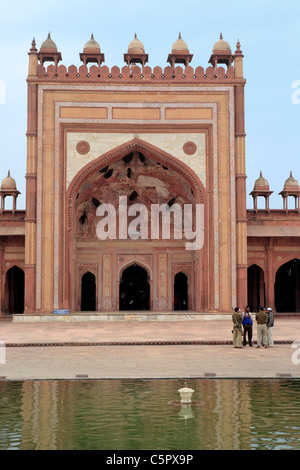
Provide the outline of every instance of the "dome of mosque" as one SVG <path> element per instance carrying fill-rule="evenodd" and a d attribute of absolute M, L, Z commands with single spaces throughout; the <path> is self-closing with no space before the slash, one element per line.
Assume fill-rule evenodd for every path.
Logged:
<path fill-rule="evenodd" d="M 54 52 L 57 52 L 57 47 L 53 40 L 52 39 L 50 35 L 50 33 L 48 33 L 48 37 L 47 38 L 43 43 L 40 49 L 41 52 L 45 51 L 49 51 L 50 50 Z"/>
<path fill-rule="evenodd" d="M 286 180 L 284 184 L 284 189 L 288 189 L 292 188 L 295 189 L 295 188 L 299 189 L 299 184 L 297 180 L 293 177 L 292 172 L 290 172 L 290 175 Z"/>
<path fill-rule="evenodd" d="M 144 54 L 145 52 L 143 43 L 138 39 L 136 33 L 135 36 L 133 40 L 129 43 L 128 48 L 128 53 Z"/>
<path fill-rule="evenodd" d="M 96 41 L 95 40 L 93 35 L 92 33 L 90 40 L 86 43 L 84 47 L 84 51 L 87 50 L 98 50 L 100 53 L 100 47 L 98 42 Z"/>
<path fill-rule="evenodd" d="M 269 189 L 269 185 L 268 181 L 264 178 L 261 171 L 260 170 L 260 175 L 258 179 L 256 180 L 254 185 L 254 189 L 265 188 Z"/>
<path fill-rule="evenodd" d="M 1 186 L 1 190 L 16 190 L 16 182 L 10 175 L 10 171 L 8 171 L 8 173 L 7 177 L 3 179 Z"/>
<path fill-rule="evenodd" d="M 223 40 L 223 37 L 221 32 L 220 37 L 220 39 L 214 44 L 213 48 L 213 52 L 222 51 L 227 51 L 231 52 L 231 49 L 229 43 Z"/>
<path fill-rule="evenodd" d="M 173 45 L 172 49 L 172 53 L 180 51 L 181 52 L 189 52 L 188 46 L 187 46 L 186 42 L 182 40 L 180 32 L 179 35 L 178 39 Z"/>

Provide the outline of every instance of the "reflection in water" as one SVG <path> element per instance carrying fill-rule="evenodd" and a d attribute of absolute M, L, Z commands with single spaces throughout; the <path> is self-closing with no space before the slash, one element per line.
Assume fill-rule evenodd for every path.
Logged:
<path fill-rule="evenodd" d="M 184 384 L 179 380 L 85 380 L 0 382 L 0 449 L 47 450 L 63 449 L 148 450 L 245 449 L 300 449 L 300 397 L 298 380 L 272 380 L 190 379 L 188 385 L 194 389 L 194 399 L 203 402 L 198 406 L 187 405 L 173 406 L 169 401 L 178 399 L 178 389 Z"/>

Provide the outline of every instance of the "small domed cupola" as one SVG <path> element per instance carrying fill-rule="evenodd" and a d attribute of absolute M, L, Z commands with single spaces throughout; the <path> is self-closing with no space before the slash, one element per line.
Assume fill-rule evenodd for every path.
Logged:
<path fill-rule="evenodd" d="M 8 195 L 13 197 L 13 211 L 17 210 L 16 209 L 16 200 L 18 196 L 21 193 L 17 190 L 16 181 L 11 177 L 9 169 L 8 173 L 6 178 L 4 178 L 1 184 L 0 194 L 1 198 L 1 210 L 5 210 L 5 199 Z"/>
<path fill-rule="evenodd" d="M 97 63 L 100 68 L 101 65 L 105 60 L 104 54 L 101 51 L 99 44 L 94 38 L 93 34 L 91 34 L 91 38 L 90 39 L 85 45 L 82 53 L 79 54 L 80 58 L 80 60 L 84 63 L 85 67 L 88 63 Z"/>
<path fill-rule="evenodd" d="M 132 66 L 136 64 L 136 63 L 140 63 L 143 68 L 148 61 L 148 54 L 145 54 L 145 51 L 143 43 L 138 39 L 136 33 L 135 34 L 134 39 L 129 43 L 128 48 L 128 52 L 124 54 L 124 60 L 127 64 L 128 66 L 132 65 Z"/>
<path fill-rule="evenodd" d="M 213 49 L 213 53 L 216 53 L 222 51 L 228 53 L 226 54 L 230 53 L 231 55 L 231 48 L 228 42 L 226 42 L 223 38 L 222 33 L 220 33 L 220 39 L 214 44 Z"/>
<path fill-rule="evenodd" d="M 43 43 L 40 49 L 38 55 L 39 62 L 43 65 L 45 61 L 46 62 L 51 61 L 55 62 L 55 65 L 57 68 L 58 62 L 62 60 L 62 56 L 60 52 L 58 52 L 57 47 L 55 43 L 52 39 L 50 33 L 48 33 L 48 37 L 47 38 Z"/>
<path fill-rule="evenodd" d="M 193 54 L 190 54 L 188 47 L 185 41 L 183 41 L 181 37 L 181 33 L 179 33 L 179 36 L 177 40 L 173 45 L 172 49 L 171 54 L 168 55 L 167 62 L 169 62 L 172 68 L 173 67 L 174 68 L 176 63 L 181 63 L 185 65 L 185 67 L 189 66 L 190 63 L 193 57 Z"/>
<path fill-rule="evenodd" d="M 231 49 L 229 43 L 224 40 L 221 32 L 220 34 L 220 39 L 214 44 L 212 53 L 210 57 L 209 62 L 214 68 L 216 70 L 218 64 L 226 64 L 228 69 L 229 66 L 230 67 L 234 59 L 234 57 L 232 54 Z"/>
<path fill-rule="evenodd" d="M 300 187 L 298 182 L 293 176 L 291 171 L 290 175 L 285 181 L 283 190 L 278 194 L 281 195 L 283 199 L 283 208 L 287 213 L 288 209 L 288 199 L 290 196 L 295 198 L 295 210 L 296 210 L 300 211 Z"/>
<path fill-rule="evenodd" d="M 294 190 L 298 191 L 300 189 L 298 181 L 293 177 L 292 172 L 290 172 L 290 176 L 285 180 L 284 187 L 285 190 Z"/>
<path fill-rule="evenodd" d="M 8 170 L 8 174 L 6 178 L 4 178 L 1 184 L 1 190 L 15 190 L 17 189 L 16 185 L 16 181 L 12 178 L 10 174 L 10 170 Z"/>
<path fill-rule="evenodd" d="M 264 178 L 261 171 L 260 170 L 260 175 L 258 179 L 255 182 L 254 186 L 254 190 L 269 190 L 269 185 L 268 181 Z"/>
<path fill-rule="evenodd" d="M 264 197 L 265 199 L 265 210 L 269 211 L 269 198 L 273 191 L 270 191 L 269 185 L 268 181 L 264 178 L 261 171 L 260 172 L 259 178 L 255 181 L 253 191 L 249 194 L 252 195 L 253 201 L 253 209 L 257 211 L 258 210 L 257 203 L 257 198 L 260 197 Z"/>

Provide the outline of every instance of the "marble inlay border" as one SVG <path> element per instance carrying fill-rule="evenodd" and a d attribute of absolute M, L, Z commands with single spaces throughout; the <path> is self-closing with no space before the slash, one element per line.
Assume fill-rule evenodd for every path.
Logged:
<path fill-rule="evenodd" d="M 42 202 L 43 166 L 43 92 L 48 90 L 91 91 L 115 91 L 136 92 L 145 91 L 182 92 L 227 92 L 229 96 L 229 133 L 230 143 L 229 154 L 231 197 L 231 231 L 232 297 L 233 305 L 235 305 L 236 293 L 236 256 L 235 195 L 235 150 L 234 121 L 234 98 L 233 87 L 220 86 L 213 87 L 197 86 L 183 87 L 170 86 L 166 87 L 140 86 L 107 86 L 89 85 L 77 86 L 48 84 L 50 85 L 39 85 L 38 102 L 38 125 L 37 200 L 37 235 L 36 308 L 41 309 L 42 273 Z M 124 120 L 112 119 L 112 111 L 108 115 L 108 119 L 98 120 L 67 119 L 59 118 L 59 108 L 62 103 L 56 103 L 55 110 L 55 141 L 54 146 L 55 150 L 54 161 L 55 189 L 54 202 L 54 225 L 55 229 L 54 238 L 54 308 L 58 307 L 59 278 L 59 222 L 60 218 L 59 207 L 59 127 L 60 123 L 104 122 L 133 123 L 137 122 L 150 124 L 152 120 Z M 166 120 L 164 110 L 168 107 L 183 107 L 178 103 L 164 103 L 161 119 L 153 122 L 180 124 L 210 123 L 213 127 L 213 154 L 214 168 L 218 169 L 217 103 L 199 103 L 199 108 L 213 107 L 213 119 L 181 120 Z M 219 207 L 218 186 L 219 182 L 218 171 L 214 171 L 214 230 L 215 253 L 214 268 L 215 278 L 219 279 L 220 252 L 219 248 Z M 220 302 L 219 282 L 215 283 L 215 308 L 219 308 Z M 105 106 L 121 107 L 125 107 L 125 103 L 105 103 Z M 80 106 L 100 106 L 100 103 L 79 103 Z M 185 107 L 196 107 L 195 104 L 183 103 Z M 148 103 L 138 103 L 140 107 L 144 106 L 149 107 Z M 150 105 L 157 106 L 157 103 L 150 103 Z M 127 106 L 132 105 L 137 103 L 128 103 Z"/>
<path fill-rule="evenodd" d="M 36 208 L 37 214 L 37 218 L 36 223 L 37 227 L 36 238 L 36 308 L 38 311 L 41 307 L 41 297 L 42 281 L 41 277 L 42 265 L 42 260 L 41 256 L 42 250 L 42 205 L 43 201 L 42 196 L 43 172 L 43 88 L 39 86 L 38 99 L 38 114 L 37 155 L 37 204 Z"/>
<path fill-rule="evenodd" d="M 55 131 L 58 135 L 58 127 L 60 123 L 66 124 L 71 123 L 111 123 L 127 124 L 128 122 L 136 124 L 155 124 L 159 123 L 164 124 L 208 124 L 213 126 L 213 164 L 214 168 L 218 169 L 218 127 L 217 123 L 218 115 L 218 107 L 216 103 L 209 102 L 196 104 L 192 103 L 183 103 L 179 102 L 173 103 L 141 103 L 137 102 L 125 103 L 102 103 L 62 102 L 56 102 L 56 115 L 59 116 L 59 109 L 62 107 L 102 107 L 106 106 L 108 110 L 108 117 L 105 119 L 89 119 L 67 118 L 61 118 L 56 122 L 57 130 Z M 112 109 L 117 107 L 137 108 L 148 107 L 155 109 L 159 108 L 161 111 L 161 119 L 152 120 L 134 119 L 120 119 L 112 118 Z M 218 193 L 219 180 L 218 171 L 214 171 L 214 176 L 214 241 L 214 275 L 215 279 L 219 279 L 220 271 L 219 267 L 220 263 L 219 238 L 219 191 Z M 166 109 L 171 109 L 174 108 L 197 109 L 205 108 L 212 109 L 213 115 L 212 119 L 186 119 L 182 120 L 178 119 L 166 119 L 165 114 Z M 219 283 L 215 283 L 215 308 L 219 308 L 220 300 Z M 54 287 L 56 291 L 59 285 L 58 275 L 54 277 Z M 57 233 L 55 244 L 59 245 L 59 236 Z M 59 166 L 59 154 L 55 159 Z M 58 263 L 55 269 L 58 273 Z"/>

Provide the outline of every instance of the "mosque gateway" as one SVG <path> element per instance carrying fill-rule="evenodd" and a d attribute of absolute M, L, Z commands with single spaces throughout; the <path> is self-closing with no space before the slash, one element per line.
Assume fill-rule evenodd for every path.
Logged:
<path fill-rule="evenodd" d="M 150 68 L 144 46 L 135 34 L 124 56 L 124 66 L 108 68 L 105 64 L 105 56 L 93 35 L 79 54 L 80 66 L 61 66 L 62 55 L 49 35 L 38 51 L 34 39 L 29 53 L 26 197 L 26 210 L 17 209 L 18 191 L 12 168 L 1 184 L 0 235 L 0 314 L 50 314 L 58 310 L 76 312 L 142 312 L 153 320 L 156 315 L 182 311 L 182 317 L 232 312 L 232 307 L 250 305 L 253 311 L 266 304 L 279 312 L 300 312 L 300 187 L 289 168 L 282 192 L 283 208 L 269 209 L 270 188 L 268 182 L 260 172 L 252 190 L 253 208 L 246 209 L 245 143 L 243 54 L 238 41 L 234 52 L 222 37 L 214 45 L 206 67 L 192 66 L 193 57 L 180 34 L 166 58 L 167 66 Z"/>

